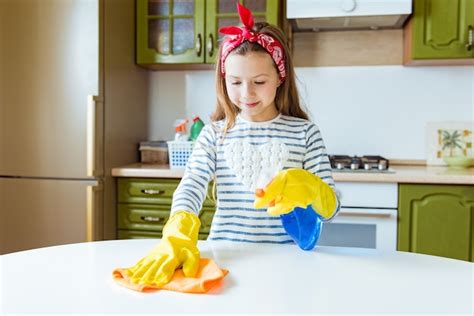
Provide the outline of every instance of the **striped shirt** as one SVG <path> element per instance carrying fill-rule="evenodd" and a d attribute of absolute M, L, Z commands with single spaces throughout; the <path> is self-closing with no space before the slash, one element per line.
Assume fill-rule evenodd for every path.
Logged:
<path fill-rule="evenodd" d="M 195 143 L 193 152 L 187 164 L 184 175 L 173 196 L 172 213 L 181 210 L 189 211 L 198 214 L 206 197 L 208 185 L 211 180 L 216 181 L 217 195 L 216 210 L 208 239 L 244 242 L 271 243 L 294 243 L 283 227 L 279 216 L 270 216 L 265 209 L 257 209 L 253 208 L 255 189 L 261 186 L 265 174 L 275 174 L 279 171 L 290 168 L 302 168 L 318 176 L 334 189 L 331 167 L 319 129 L 313 122 L 299 118 L 279 115 L 275 118 L 265 122 L 249 122 L 238 116 L 234 127 L 228 130 L 224 138 L 223 131 L 224 121 L 218 121 L 204 127 Z M 338 204 L 335 214 L 340 209 Z"/>

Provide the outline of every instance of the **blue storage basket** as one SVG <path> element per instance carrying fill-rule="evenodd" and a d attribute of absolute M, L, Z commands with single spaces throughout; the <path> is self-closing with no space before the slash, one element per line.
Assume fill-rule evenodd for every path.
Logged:
<path fill-rule="evenodd" d="M 169 164 L 171 169 L 181 168 L 185 168 L 193 149 L 194 141 L 168 141 Z"/>

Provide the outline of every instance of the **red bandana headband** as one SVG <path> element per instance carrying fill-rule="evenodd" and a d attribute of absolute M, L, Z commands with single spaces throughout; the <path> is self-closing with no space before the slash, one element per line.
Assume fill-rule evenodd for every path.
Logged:
<path fill-rule="evenodd" d="M 256 43 L 263 47 L 270 55 L 275 63 L 279 72 L 280 82 L 283 82 L 286 77 L 284 49 L 281 43 L 275 38 L 267 34 L 251 31 L 254 24 L 253 17 L 251 11 L 238 3 L 237 4 L 237 9 L 241 20 L 244 26 L 240 27 L 232 26 L 220 28 L 218 32 L 229 35 L 224 41 L 221 52 L 221 71 L 222 75 L 225 75 L 224 63 L 228 55 L 237 47 L 245 41 Z"/>

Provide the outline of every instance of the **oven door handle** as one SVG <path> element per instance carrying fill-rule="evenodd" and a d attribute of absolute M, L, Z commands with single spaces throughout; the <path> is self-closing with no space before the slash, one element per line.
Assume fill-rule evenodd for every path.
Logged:
<path fill-rule="evenodd" d="M 344 217 L 361 217 L 368 218 L 366 217 L 375 218 L 390 218 L 392 215 L 392 213 L 388 212 L 379 211 L 375 212 L 355 211 L 348 211 L 344 210 L 344 211 L 341 210 L 337 216 Z"/>

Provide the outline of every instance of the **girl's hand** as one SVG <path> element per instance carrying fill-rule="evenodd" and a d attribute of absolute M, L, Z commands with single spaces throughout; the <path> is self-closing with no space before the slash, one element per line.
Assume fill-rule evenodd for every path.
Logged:
<path fill-rule="evenodd" d="M 182 267 L 184 275 L 188 277 L 194 277 L 199 267 L 200 253 L 197 247 L 197 241 L 200 224 L 200 220 L 195 214 L 184 211 L 180 211 L 172 215 L 163 229 L 163 237 L 160 243 L 147 255 L 137 262 L 134 266 L 122 270 L 130 279 L 131 283 L 158 286 L 166 285 L 172 278 L 176 269 Z"/>
<path fill-rule="evenodd" d="M 257 189 L 254 205 L 255 208 L 261 208 L 268 207 L 267 212 L 271 215 L 280 215 L 289 213 L 296 207 L 306 208 L 311 205 L 316 213 L 326 219 L 331 217 L 336 210 L 337 200 L 333 189 L 317 176 L 303 169 L 295 168 L 280 171 L 264 189 Z"/>

